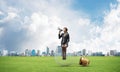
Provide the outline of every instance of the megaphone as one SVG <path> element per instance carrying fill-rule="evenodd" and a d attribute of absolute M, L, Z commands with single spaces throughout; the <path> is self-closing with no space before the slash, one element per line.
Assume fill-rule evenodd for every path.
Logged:
<path fill-rule="evenodd" d="M 60 31 L 64 31 L 62 29 L 58 27 L 59 32 Z"/>

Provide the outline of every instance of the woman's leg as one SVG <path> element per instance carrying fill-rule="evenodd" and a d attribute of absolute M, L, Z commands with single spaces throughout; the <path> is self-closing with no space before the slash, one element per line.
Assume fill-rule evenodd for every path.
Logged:
<path fill-rule="evenodd" d="M 64 57 L 66 60 L 66 46 L 64 49 Z"/>
<path fill-rule="evenodd" d="M 66 47 L 62 47 L 62 55 L 63 59 L 66 59 Z"/>
<path fill-rule="evenodd" d="M 62 47 L 62 59 L 64 59 L 64 47 Z"/>

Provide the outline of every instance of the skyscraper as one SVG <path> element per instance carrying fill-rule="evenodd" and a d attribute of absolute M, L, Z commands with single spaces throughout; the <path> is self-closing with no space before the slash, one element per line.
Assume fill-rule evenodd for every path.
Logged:
<path fill-rule="evenodd" d="M 31 56 L 36 56 L 36 51 L 33 49 L 31 52 Z"/>
<path fill-rule="evenodd" d="M 112 56 L 116 56 L 114 55 L 118 52 L 115 50 L 110 50 L 110 55 Z"/>
<path fill-rule="evenodd" d="M 47 46 L 46 51 L 47 55 L 49 55 L 49 48 Z"/>
<path fill-rule="evenodd" d="M 62 53 L 62 49 L 61 46 L 58 46 L 57 49 L 57 53 Z"/>
<path fill-rule="evenodd" d="M 54 52 L 55 51 L 51 50 L 51 56 L 54 56 Z"/>
<path fill-rule="evenodd" d="M 40 56 L 40 50 L 37 50 L 37 54 L 35 55 Z"/>
<path fill-rule="evenodd" d="M 31 54 L 31 50 L 28 50 L 28 56 L 29 56 L 33 55 Z"/>
<path fill-rule="evenodd" d="M 56 53 L 55 51 L 56 55 L 61 56 L 62 54 L 62 50 L 61 46 L 57 46 Z"/>
<path fill-rule="evenodd" d="M 88 52 L 88 56 L 91 56 L 92 55 L 92 51 L 90 49 Z"/>
<path fill-rule="evenodd" d="M 29 56 L 29 50 L 27 48 L 25 51 L 25 56 Z"/>
<path fill-rule="evenodd" d="M 81 56 L 82 54 L 81 50 L 80 52 L 79 50 L 77 53 L 77 56 Z M 74 52 L 74 54 L 75 54 L 75 53 Z"/>
<path fill-rule="evenodd" d="M 42 52 L 42 56 L 46 56 L 46 52 Z"/>
<path fill-rule="evenodd" d="M 8 54 L 8 50 L 3 50 L 2 54 L 3 52 L 2 56 L 7 56 Z"/>
<path fill-rule="evenodd" d="M 83 55 L 86 55 L 86 49 L 83 49 L 82 52 Z"/>
<path fill-rule="evenodd" d="M 11 56 L 17 56 L 17 52 L 15 51 L 10 51 L 9 54 Z"/>

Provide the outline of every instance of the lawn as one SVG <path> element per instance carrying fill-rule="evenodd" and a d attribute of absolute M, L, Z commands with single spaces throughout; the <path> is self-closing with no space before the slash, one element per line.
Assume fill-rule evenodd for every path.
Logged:
<path fill-rule="evenodd" d="M 71 61 L 71 65 L 67 66 L 64 65 L 63 67 L 61 64 L 58 64 L 63 61 L 60 61 L 57 57 L 57 59 L 54 57 L 0 57 L 0 72 L 120 72 L 120 57 L 115 57 L 113 56 L 109 57 L 105 56 L 107 57 L 88 57 L 90 60 L 90 65 L 86 67 L 85 67 L 78 65 L 79 59 L 81 57 L 71 57 L 70 61 L 69 59 L 69 64 Z"/>

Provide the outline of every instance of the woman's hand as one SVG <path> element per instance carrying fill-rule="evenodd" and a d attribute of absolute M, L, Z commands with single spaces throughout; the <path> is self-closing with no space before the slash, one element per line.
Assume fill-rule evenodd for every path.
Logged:
<path fill-rule="evenodd" d="M 60 29 L 59 34 L 62 32 Z"/>
<path fill-rule="evenodd" d="M 67 44 L 63 44 L 65 45 L 62 45 L 62 47 L 67 47 Z"/>

